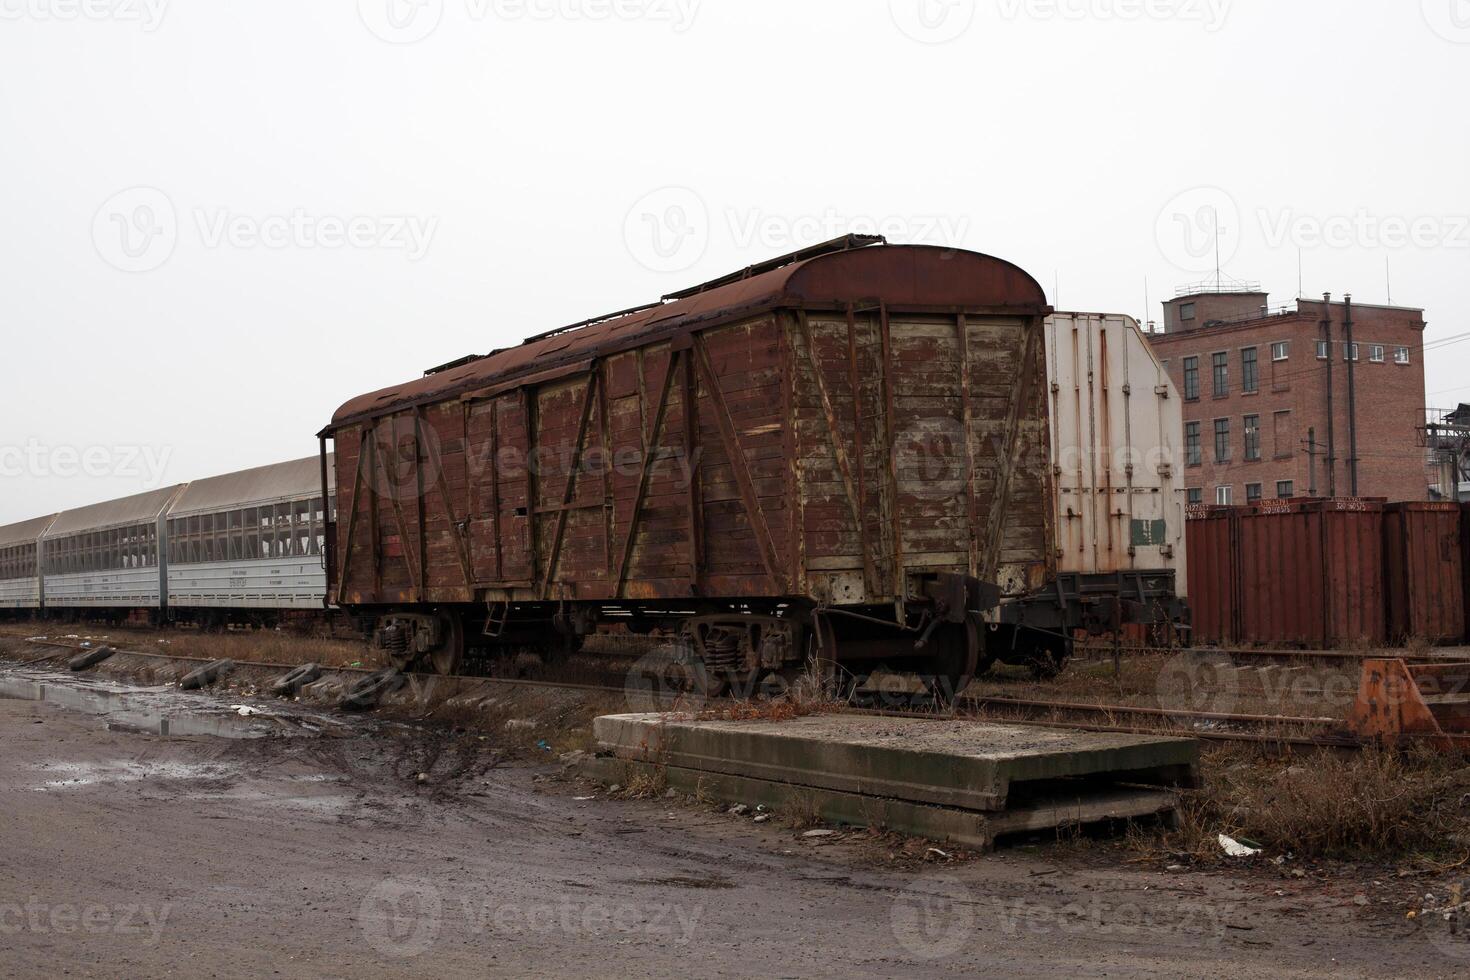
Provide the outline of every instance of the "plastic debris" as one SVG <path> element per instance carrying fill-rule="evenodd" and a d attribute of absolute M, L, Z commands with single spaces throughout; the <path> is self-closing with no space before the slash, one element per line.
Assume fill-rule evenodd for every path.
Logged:
<path fill-rule="evenodd" d="M 1237 858 L 1258 856 L 1263 851 L 1259 848 L 1250 847 L 1224 834 L 1218 834 L 1218 841 L 1221 847 L 1228 856 Z"/>
<path fill-rule="evenodd" d="M 825 838 L 835 836 L 836 832 L 829 829 L 815 829 L 804 832 L 802 836 L 809 839 Z"/>
<path fill-rule="evenodd" d="M 235 711 L 240 717 L 249 717 L 261 714 L 261 710 L 245 705 L 230 705 L 231 709 Z"/>
<path fill-rule="evenodd" d="M 537 748 L 543 751 L 551 751 L 552 748 L 549 742 L 543 739 L 537 742 Z"/>

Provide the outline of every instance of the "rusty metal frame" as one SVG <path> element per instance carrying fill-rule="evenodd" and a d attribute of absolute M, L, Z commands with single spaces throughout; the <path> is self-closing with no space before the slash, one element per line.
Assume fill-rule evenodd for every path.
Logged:
<path fill-rule="evenodd" d="M 687 488 L 690 535 L 688 544 L 690 566 L 689 581 L 691 593 L 698 594 L 700 573 L 703 564 L 704 546 L 703 505 L 698 462 L 698 398 L 693 359 L 685 352 L 681 375 L 685 427 L 684 446 L 689 468 L 689 484 Z"/>
<path fill-rule="evenodd" d="M 779 573 L 777 558 L 764 512 L 760 506 L 746 458 L 716 374 L 714 373 L 702 335 L 695 333 L 693 337 L 693 351 L 709 394 L 722 443 L 734 473 L 754 536 L 768 575 L 773 582 L 782 583 L 783 579 Z"/>
<path fill-rule="evenodd" d="M 339 605 L 346 605 L 346 570 L 350 569 L 353 546 L 353 539 L 361 500 L 364 441 L 362 437 L 362 428 L 359 426 L 358 452 L 354 469 L 354 476 L 352 494 L 352 506 L 348 516 L 343 558 L 341 564 L 342 572 L 339 577 L 337 600 Z"/>
<path fill-rule="evenodd" d="M 783 429 L 782 433 L 783 449 L 787 463 L 787 538 L 790 543 L 792 573 L 788 578 L 787 592 L 806 591 L 805 474 L 798 442 L 800 436 L 795 392 L 800 359 L 791 333 L 800 325 L 794 316 L 788 325 L 778 311 L 772 318 L 773 328 L 778 332 L 783 355 L 780 365 Z"/>
<path fill-rule="evenodd" d="M 854 431 L 854 448 L 857 461 L 857 491 L 859 507 L 859 537 L 864 559 L 865 592 L 870 593 L 876 588 L 877 578 L 871 552 L 866 515 L 867 506 L 866 483 L 866 462 L 864 454 L 861 385 L 858 363 L 856 336 L 856 312 L 852 303 L 846 305 L 845 315 L 847 326 L 848 378 L 852 396 L 852 408 Z"/>
<path fill-rule="evenodd" d="M 435 487 L 442 500 L 450 534 L 454 541 L 456 554 L 460 562 L 465 588 L 472 593 L 474 586 L 468 550 L 454 511 L 453 501 L 448 489 L 445 477 L 443 455 L 441 450 L 441 457 L 435 469 Z M 463 442 L 462 454 L 465 458 L 466 482 L 466 499 L 468 504 L 469 496 L 468 463 L 467 459 L 468 449 L 467 442 Z M 416 412 L 416 427 L 420 427 L 426 425 L 421 407 Z M 427 539 L 427 530 L 426 525 L 421 528 L 421 539 Z M 423 458 L 421 453 L 419 465 L 420 474 L 423 469 Z M 416 442 L 420 431 L 416 428 Z M 464 420 L 464 415 L 462 410 L 460 419 Z M 425 513 L 422 506 L 421 513 Z"/>
<path fill-rule="evenodd" d="M 974 444 L 971 366 L 967 316 L 961 312 L 956 318 L 961 370 L 962 430 L 965 444 L 964 449 L 965 466 L 964 481 L 967 511 L 967 563 L 969 575 L 977 578 L 979 574 L 979 521 L 978 502 L 974 480 L 976 467 Z M 1027 365 L 1022 364 L 1022 371 L 1027 370 Z"/>
<path fill-rule="evenodd" d="M 644 442 L 644 448 L 637 489 L 611 591 L 613 598 L 621 596 L 647 490 L 654 444 L 663 426 L 674 375 L 677 352 L 670 350 L 663 378 L 660 384 L 659 400 Z M 641 361 L 639 367 L 641 380 L 642 368 Z"/>
<path fill-rule="evenodd" d="M 884 402 L 885 440 L 887 444 L 887 470 L 890 498 L 890 520 L 892 535 L 892 586 L 897 618 L 901 623 L 904 619 L 905 593 L 902 532 L 902 515 L 900 503 L 896 445 L 894 432 L 895 414 L 895 397 L 893 389 L 893 377 L 891 323 L 886 305 L 879 304 L 879 315 L 881 350 L 881 373 Z"/>
<path fill-rule="evenodd" d="M 550 586 L 558 565 L 572 498 L 575 492 L 578 471 L 580 467 L 594 399 L 599 386 L 599 373 L 595 370 L 587 375 L 586 389 L 583 395 L 574 447 L 560 501 L 556 511 L 556 526 L 546 563 L 546 567 L 539 591 L 539 596 L 544 599 L 548 596 Z"/>
<path fill-rule="evenodd" d="M 849 459 L 842 439 L 835 409 L 817 356 L 811 324 L 805 311 L 797 311 L 798 328 L 801 332 L 806 355 L 811 368 L 826 424 L 827 436 L 839 469 L 851 513 L 857 528 L 864 569 L 865 590 L 870 589 L 873 576 L 872 562 L 867 547 L 867 539 L 862 510 Z M 860 425 L 860 415 L 854 393 L 854 414 L 856 423 Z"/>
<path fill-rule="evenodd" d="M 409 543 L 406 539 L 407 530 L 402 507 L 397 493 L 389 493 L 389 499 L 396 519 L 400 543 L 400 553 L 408 570 L 411 596 L 414 602 L 422 599 L 422 589 L 419 576 L 415 570 L 410 555 Z M 395 447 L 396 447 L 396 423 L 398 415 L 388 416 Z M 375 431 L 373 440 L 374 444 L 375 475 L 377 472 L 376 466 L 381 463 L 377 451 L 377 437 Z M 380 476 L 388 485 L 388 472 L 385 465 Z M 415 437 L 415 451 L 417 454 L 417 437 Z M 377 591 L 381 596 L 381 587 Z M 375 502 L 376 506 L 376 493 L 374 493 Z"/>
<path fill-rule="evenodd" d="M 1013 390 L 1007 417 L 1004 439 L 998 451 L 997 474 L 986 531 L 984 558 L 978 577 L 987 581 L 993 581 L 998 571 L 1003 527 L 1008 508 L 1012 476 L 1017 465 L 1016 454 L 1019 448 L 1022 417 L 1025 407 L 1031 396 L 1031 384 L 1034 372 L 1029 369 L 1036 356 L 1036 344 L 1042 332 L 1043 319 L 1037 316 L 1028 326 L 1022 342 L 1021 375 Z"/>

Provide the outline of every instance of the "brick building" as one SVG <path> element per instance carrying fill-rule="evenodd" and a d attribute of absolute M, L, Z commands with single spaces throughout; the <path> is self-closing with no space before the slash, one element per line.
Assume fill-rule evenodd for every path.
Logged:
<path fill-rule="evenodd" d="M 1265 497 L 1353 495 L 1353 462 L 1357 462 L 1357 495 L 1403 500 L 1427 500 L 1426 453 L 1419 428 L 1424 422 L 1423 310 L 1411 308 L 1350 304 L 1354 355 L 1347 346 L 1348 302 L 1300 299 L 1293 308 L 1270 310 L 1266 293 L 1249 287 L 1235 291 L 1192 292 L 1165 303 L 1165 331 L 1149 338 L 1184 399 L 1186 483 L 1191 503 L 1246 503 Z M 1349 356 L 1355 391 L 1355 413 L 1349 410 Z"/>

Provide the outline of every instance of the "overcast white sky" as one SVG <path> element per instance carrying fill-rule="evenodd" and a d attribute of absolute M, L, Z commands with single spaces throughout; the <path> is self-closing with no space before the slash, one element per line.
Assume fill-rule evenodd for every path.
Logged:
<path fill-rule="evenodd" d="M 947 243 L 1007 257 L 1031 271 L 1063 307 L 1142 314 L 1146 281 L 1154 304 L 1210 269 L 1208 215 L 1219 212 L 1228 275 L 1262 282 L 1279 303 L 1295 297 L 1300 243 L 1306 294 L 1352 291 L 1359 302 L 1385 302 L 1388 259 L 1395 303 L 1426 307 L 1430 340 L 1470 331 L 1470 120 L 1470 2 L 1462 0 L 585 0 L 0 0 L 0 304 L 5 372 L 0 394 L 0 523 L 197 477 L 315 453 L 314 434 L 350 396 L 415 377 L 426 367 L 657 295 L 843 232 L 881 226 L 893 240 Z M 1470 342 L 1435 350 L 1428 362 L 1430 402 L 1470 400 Z"/>

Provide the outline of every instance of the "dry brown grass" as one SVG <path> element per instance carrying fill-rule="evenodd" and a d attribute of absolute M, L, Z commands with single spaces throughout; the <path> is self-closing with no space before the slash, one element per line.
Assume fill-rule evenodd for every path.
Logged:
<path fill-rule="evenodd" d="M 1204 786 L 1186 795 L 1178 831 L 1171 835 L 1166 845 L 1203 861 L 1220 859 L 1217 836 L 1222 833 L 1261 844 L 1269 853 L 1344 859 L 1390 859 L 1421 855 L 1432 858 L 1463 858 L 1470 849 L 1470 771 L 1459 758 L 1425 749 L 1406 753 L 1376 748 L 1348 753 L 1317 749 L 1287 757 L 1268 756 L 1252 748 L 1229 746 L 1209 750 L 1204 757 Z"/>

